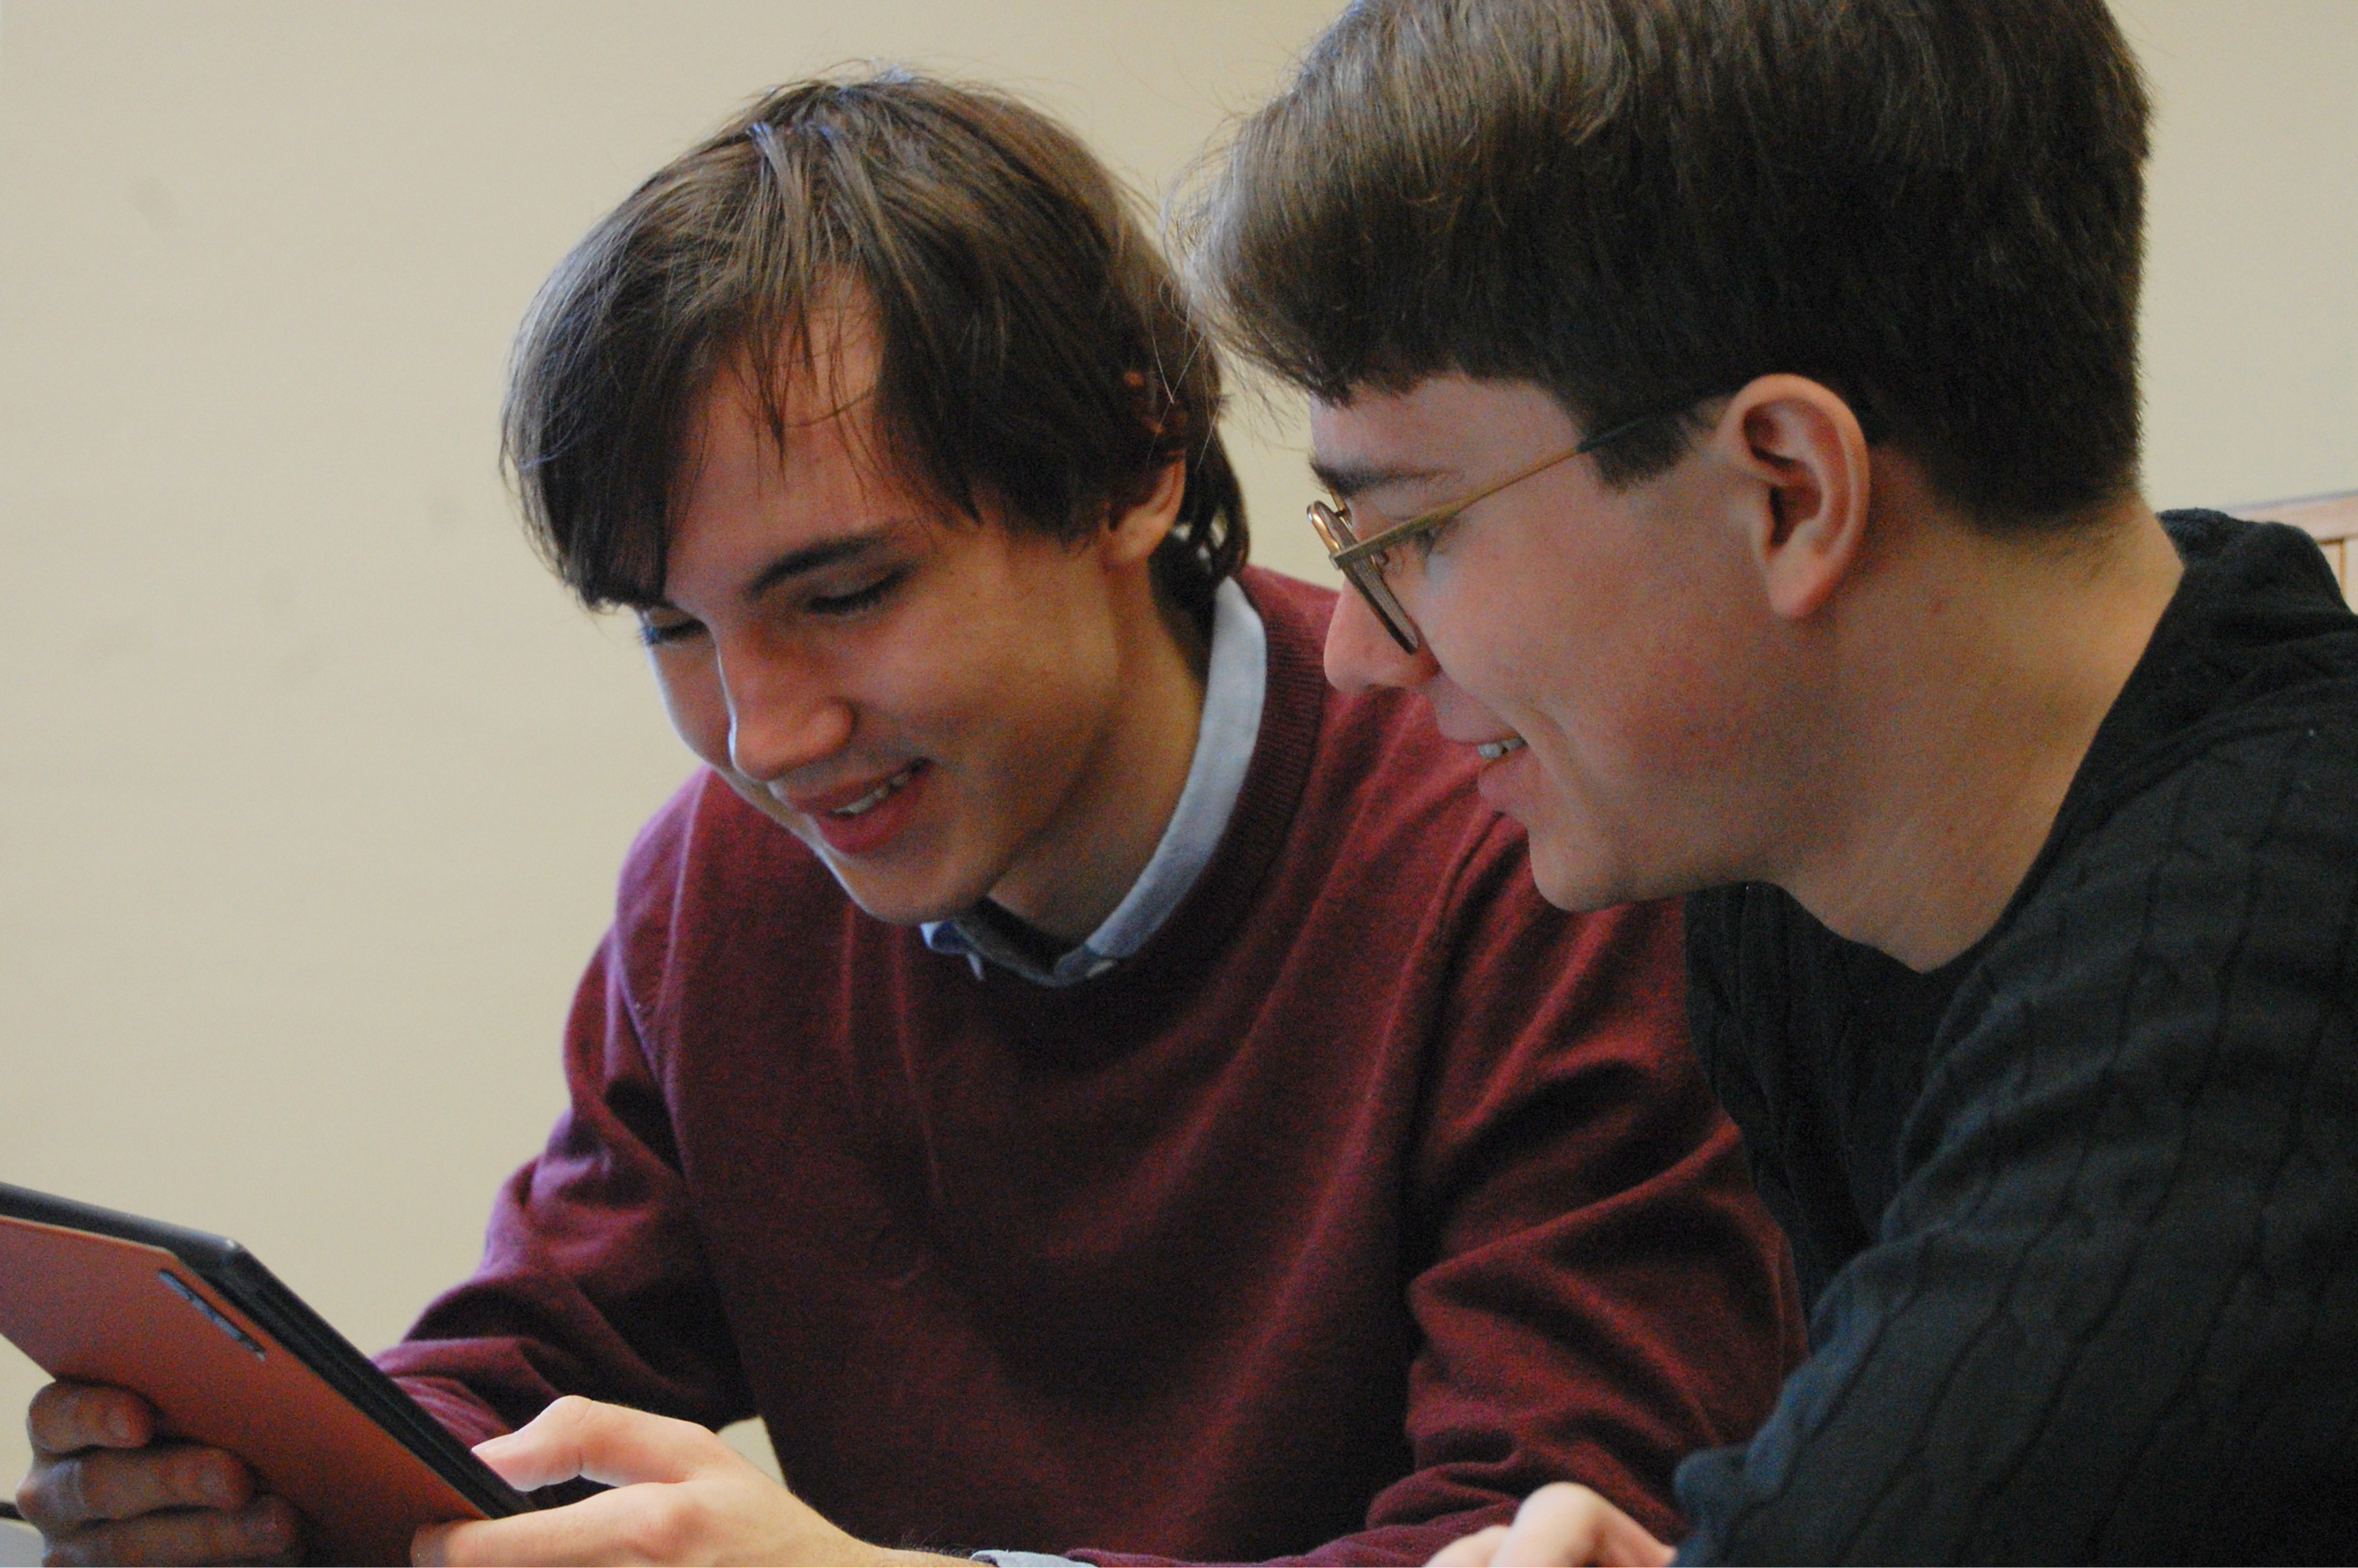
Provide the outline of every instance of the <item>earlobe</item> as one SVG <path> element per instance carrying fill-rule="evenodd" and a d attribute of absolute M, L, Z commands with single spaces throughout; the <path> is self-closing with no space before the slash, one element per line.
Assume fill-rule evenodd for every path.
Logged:
<path fill-rule="evenodd" d="M 1716 450 L 1743 476 L 1747 541 L 1771 611 L 1783 620 L 1804 621 L 1823 609 L 1857 559 L 1868 523 L 1870 458 L 1856 417 L 1844 399 L 1822 384 L 1799 376 L 1779 374 L 1757 378 L 1731 399 L 1712 440 Z"/>

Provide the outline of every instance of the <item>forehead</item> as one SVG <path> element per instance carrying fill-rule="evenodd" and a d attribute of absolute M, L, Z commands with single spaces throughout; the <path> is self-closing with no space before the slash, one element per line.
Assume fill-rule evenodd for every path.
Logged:
<path fill-rule="evenodd" d="M 717 492 L 809 491 L 815 500 L 840 501 L 847 487 L 895 492 L 915 488 L 907 482 L 877 415 L 882 349 L 872 311 L 855 301 L 812 310 L 799 337 L 755 350 L 744 346 L 726 355 L 690 403 L 678 454 L 669 531 L 676 538 L 698 507 L 715 501 Z"/>
<path fill-rule="evenodd" d="M 780 442 L 792 440 L 796 433 L 856 423 L 876 397 L 882 371 L 882 337 L 874 310 L 855 296 L 845 295 L 811 309 L 796 320 L 795 330 L 768 342 L 739 345 L 726 353 L 692 406 L 691 421 L 699 427 L 729 415 L 731 401 Z"/>
<path fill-rule="evenodd" d="M 1452 373 L 1430 378 L 1399 393 L 1359 387 L 1345 401 L 1311 400 L 1312 466 L 1322 481 L 1346 499 L 1356 493 L 1491 472 L 1501 465 L 1525 460 L 1541 447 L 1569 441 L 1574 426 L 1552 395 L 1530 381 L 1485 381 Z"/>
<path fill-rule="evenodd" d="M 742 356 L 716 373 L 692 406 L 666 524 L 665 600 L 676 602 L 691 582 L 706 592 L 716 580 L 761 575 L 784 553 L 803 552 L 834 540 L 893 532 L 930 517 L 936 509 L 923 503 L 924 487 L 903 481 L 880 437 L 875 412 L 876 358 L 872 340 L 848 330 L 816 340 L 811 351 L 782 353 L 763 367 Z"/>

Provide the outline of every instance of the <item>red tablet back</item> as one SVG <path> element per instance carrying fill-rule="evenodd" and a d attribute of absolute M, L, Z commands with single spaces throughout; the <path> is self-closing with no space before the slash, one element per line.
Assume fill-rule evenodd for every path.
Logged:
<path fill-rule="evenodd" d="M 56 1379 L 118 1385 L 141 1393 L 160 1411 L 167 1433 L 222 1448 L 248 1461 L 267 1490 L 288 1499 L 310 1519 L 327 1561 L 348 1563 L 407 1563 L 411 1533 L 423 1523 L 484 1517 L 482 1511 L 169 1252 L 157 1247 L 0 1215 L 0 1332 Z"/>

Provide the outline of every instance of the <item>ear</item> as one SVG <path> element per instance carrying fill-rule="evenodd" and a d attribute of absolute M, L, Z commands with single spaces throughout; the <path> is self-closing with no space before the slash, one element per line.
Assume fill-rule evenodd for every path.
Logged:
<path fill-rule="evenodd" d="M 1152 490 L 1141 500 L 1125 511 L 1109 514 L 1102 543 L 1109 566 L 1134 566 L 1146 560 L 1173 528 L 1185 491 L 1185 461 L 1175 456 L 1158 471 Z"/>
<path fill-rule="evenodd" d="M 1844 399 L 1821 383 L 1781 373 L 1754 379 L 1732 397 L 1707 443 L 1714 458 L 1735 472 L 1739 483 L 1747 543 L 1773 612 L 1785 620 L 1805 620 L 1823 606 L 1859 557 L 1869 517 L 1870 458 L 1857 417 Z"/>

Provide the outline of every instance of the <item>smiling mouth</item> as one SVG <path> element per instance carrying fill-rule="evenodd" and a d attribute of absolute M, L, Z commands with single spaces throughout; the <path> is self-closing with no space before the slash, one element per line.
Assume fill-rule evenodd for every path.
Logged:
<path fill-rule="evenodd" d="M 1519 736 L 1509 736 L 1499 740 L 1482 743 L 1476 747 L 1478 755 L 1486 761 L 1496 761 L 1525 746 L 1525 741 Z"/>
<path fill-rule="evenodd" d="M 830 809 L 826 815 L 842 818 L 857 817 L 865 814 L 896 793 L 911 780 L 920 764 L 914 762 L 883 781 L 868 793 L 841 806 Z"/>

